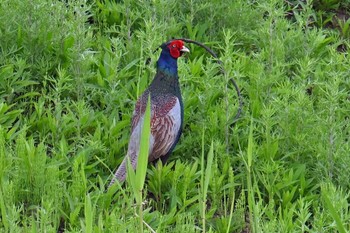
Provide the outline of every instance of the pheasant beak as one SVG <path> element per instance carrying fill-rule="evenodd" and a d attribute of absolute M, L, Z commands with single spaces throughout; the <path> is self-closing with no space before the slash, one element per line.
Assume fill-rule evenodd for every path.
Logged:
<path fill-rule="evenodd" d="M 187 47 L 183 46 L 182 47 L 180 50 L 182 52 L 188 52 L 189 54 L 190 51 Z"/>

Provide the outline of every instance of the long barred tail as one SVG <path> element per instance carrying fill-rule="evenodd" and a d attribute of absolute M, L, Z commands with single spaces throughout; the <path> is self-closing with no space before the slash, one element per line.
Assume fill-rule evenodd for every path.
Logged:
<path fill-rule="evenodd" d="M 125 156 L 125 157 L 120 166 L 119 166 L 112 179 L 108 186 L 109 189 L 117 180 L 120 183 L 124 182 L 126 178 L 127 172 L 127 160 L 130 159 L 133 169 L 135 170 L 137 163 L 138 157 L 136 153 L 134 153 L 130 156 Z"/>
<path fill-rule="evenodd" d="M 112 179 L 108 186 L 109 189 L 118 179 L 119 184 L 120 183 L 121 183 L 125 181 L 126 175 L 126 167 L 127 157 L 125 157 L 123 161 L 120 166 L 119 166 Z"/>

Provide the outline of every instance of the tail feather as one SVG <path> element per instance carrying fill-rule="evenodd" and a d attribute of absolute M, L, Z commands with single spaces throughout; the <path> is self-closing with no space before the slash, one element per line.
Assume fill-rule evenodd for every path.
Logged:
<path fill-rule="evenodd" d="M 136 165 L 137 167 L 138 154 L 133 153 L 131 156 L 125 156 L 125 157 L 120 166 L 119 166 L 112 179 L 108 186 L 109 189 L 117 180 L 120 183 L 124 182 L 126 178 L 127 170 L 127 160 L 130 159 L 132 167 L 135 171 Z"/>

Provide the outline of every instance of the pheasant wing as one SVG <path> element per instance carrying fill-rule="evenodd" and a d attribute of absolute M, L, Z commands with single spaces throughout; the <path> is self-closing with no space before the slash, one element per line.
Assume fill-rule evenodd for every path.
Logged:
<path fill-rule="evenodd" d="M 172 149 L 176 143 L 178 139 L 181 126 L 181 108 L 179 100 L 176 96 L 168 96 L 170 97 L 163 98 L 159 100 L 160 103 L 155 106 L 151 121 L 151 133 L 153 141 L 152 148 L 151 152 L 149 156 L 149 161 L 153 161 L 159 158 L 168 154 Z"/>

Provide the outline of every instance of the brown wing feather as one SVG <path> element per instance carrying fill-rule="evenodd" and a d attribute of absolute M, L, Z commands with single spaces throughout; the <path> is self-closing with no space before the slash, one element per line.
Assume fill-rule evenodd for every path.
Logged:
<path fill-rule="evenodd" d="M 171 148 L 175 141 L 179 131 L 181 123 L 181 113 L 179 101 L 176 97 L 168 98 L 167 104 L 160 109 L 156 108 L 153 116 L 151 122 L 151 133 L 154 139 L 153 149 L 149 156 L 149 161 L 153 161 L 167 154 Z"/>

